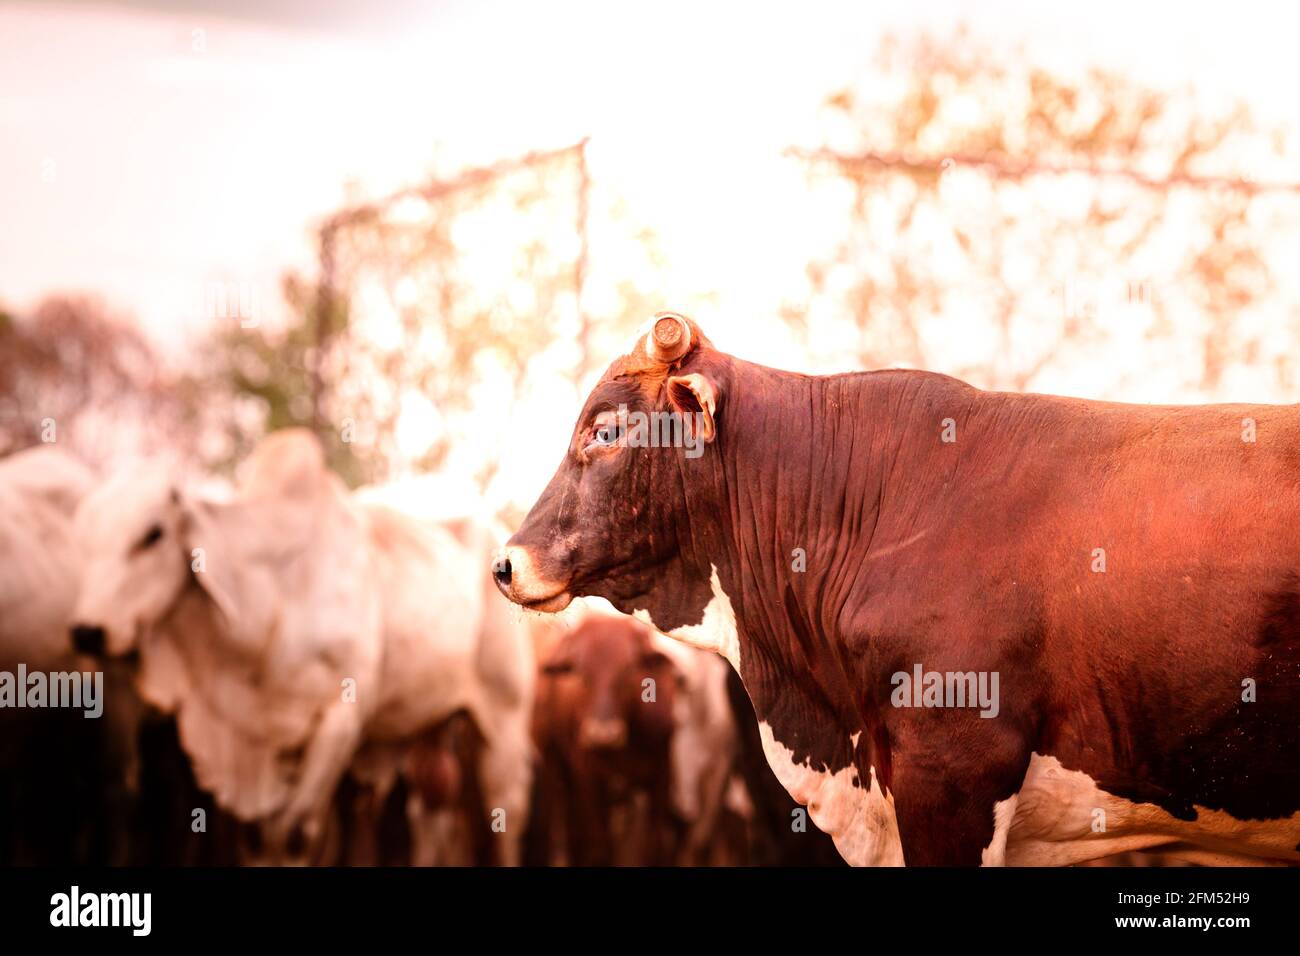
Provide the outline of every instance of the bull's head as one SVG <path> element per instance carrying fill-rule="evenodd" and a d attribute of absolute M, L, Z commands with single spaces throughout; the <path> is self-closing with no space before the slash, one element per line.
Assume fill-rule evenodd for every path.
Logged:
<path fill-rule="evenodd" d="M 723 411 L 730 358 L 714 350 L 694 322 L 676 313 L 659 313 L 628 354 L 615 361 L 594 388 L 580 414 L 559 470 L 493 565 L 494 579 L 504 595 L 527 609 L 561 611 L 575 595 L 603 596 L 626 614 L 645 610 L 662 630 L 699 622 L 710 597 L 711 552 L 716 545 L 716 518 L 722 474 L 719 423 Z"/>
<path fill-rule="evenodd" d="M 265 438 L 246 462 L 237 501 L 221 503 L 199 500 L 178 491 L 168 468 L 146 465 L 116 477 L 83 499 L 75 517 L 76 539 L 84 563 L 82 582 L 70 632 L 74 644 L 81 652 L 112 656 L 126 655 L 138 649 L 143 636 L 168 615 L 187 591 L 214 604 L 233 644 L 245 648 L 261 645 L 277 600 L 273 571 L 290 566 L 325 511 L 317 504 L 332 493 L 337 480 L 328 471 L 318 439 L 302 430 L 288 428 Z"/>
<path fill-rule="evenodd" d="M 186 544 L 186 509 L 166 472 L 138 470 L 112 479 L 83 500 L 76 515 L 76 539 L 84 563 L 81 590 L 74 613 L 71 636 L 77 650 L 96 655 L 120 656 L 136 650 L 143 631 L 163 616 L 174 603 L 189 578 L 189 550 Z"/>

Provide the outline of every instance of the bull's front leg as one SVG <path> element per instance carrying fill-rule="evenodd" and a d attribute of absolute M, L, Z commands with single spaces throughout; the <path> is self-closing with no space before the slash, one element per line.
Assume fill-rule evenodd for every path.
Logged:
<path fill-rule="evenodd" d="M 292 852 L 295 833 L 300 833 L 308 848 L 313 847 L 323 834 L 325 815 L 341 779 L 359 746 L 362 734 L 361 712 L 353 701 L 340 700 L 326 709 L 304 753 L 301 771 L 290 798 L 268 826 L 268 838 Z"/>
<path fill-rule="evenodd" d="M 533 748 L 526 721 L 521 713 L 520 718 L 497 727 L 482 749 L 478 767 L 485 810 L 497 843 L 497 857 L 504 866 L 519 865 L 523 833 L 528 824 L 529 804 L 533 771 Z"/>
<path fill-rule="evenodd" d="M 1004 865 L 1007 838 L 1031 754 L 1018 735 L 1003 727 L 976 724 L 965 715 L 955 719 L 929 711 L 914 720 L 914 726 L 903 732 L 893 751 L 891 789 L 905 864 L 912 866 L 955 866 Z"/>

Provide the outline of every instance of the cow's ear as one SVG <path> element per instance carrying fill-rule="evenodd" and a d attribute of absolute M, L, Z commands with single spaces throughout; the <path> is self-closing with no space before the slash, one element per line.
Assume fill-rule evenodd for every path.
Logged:
<path fill-rule="evenodd" d="M 701 439 L 706 442 L 712 442 L 716 435 L 715 416 L 718 392 L 711 380 L 701 373 L 691 373 L 686 375 L 670 377 L 667 381 L 667 395 L 669 403 L 674 411 L 691 417 L 692 422 L 696 420 L 694 416 L 699 416 L 702 423 Z"/>
<path fill-rule="evenodd" d="M 232 520 L 234 506 L 211 503 L 186 501 L 182 497 L 181 539 L 184 543 L 194 580 L 212 600 L 224 619 L 230 635 L 237 641 L 256 640 L 258 634 L 264 634 L 272 608 L 266 586 L 257 573 L 257 560 L 249 552 L 248 529 Z"/>

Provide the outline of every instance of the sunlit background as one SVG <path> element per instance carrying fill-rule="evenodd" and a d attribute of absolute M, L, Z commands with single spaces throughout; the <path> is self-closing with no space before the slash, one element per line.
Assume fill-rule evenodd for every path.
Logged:
<path fill-rule="evenodd" d="M 1138 402 L 1295 401 L 1300 397 L 1300 140 L 1294 15 L 1272 4 L 819 3 L 371 2 L 244 0 L 0 3 L 0 465 L 12 465 L 6 527 L 0 669 L 33 661 L 37 638 L 50 670 L 76 659 L 108 671 L 110 719 L 86 727 L 76 712 L 6 712 L 0 768 L 0 857 L 30 861 L 250 862 L 249 834 L 272 818 L 229 799 L 300 775 L 306 738 L 257 715 L 334 705 L 342 660 L 315 632 L 275 638 L 318 665 L 251 671 L 220 618 L 191 668 L 199 724 L 233 765 L 273 752 L 280 770 L 200 780 L 204 751 L 141 691 L 133 662 L 99 660 L 104 623 L 71 617 L 92 576 L 68 514 L 44 526 L 18 520 L 58 509 L 17 496 L 22 467 L 96 519 L 135 499 L 78 497 L 143 458 L 172 481 L 150 483 L 167 513 L 195 514 L 190 494 L 237 497 L 231 478 L 268 433 L 303 425 L 319 435 L 332 468 L 367 501 L 388 500 L 417 515 L 486 517 L 515 528 L 559 461 L 589 386 L 657 309 L 690 312 L 719 347 L 749 360 L 810 373 L 907 366 L 949 373 L 979 386 Z M 353 627 L 348 647 L 413 668 L 421 653 L 478 646 L 495 610 L 521 644 L 477 659 L 520 668 L 507 714 L 530 742 L 508 783 L 532 776 L 533 836 L 566 835 L 569 849 L 540 860 L 582 863 L 578 801 L 547 798 L 560 748 L 543 744 L 562 721 L 552 679 L 587 688 L 592 679 L 552 667 L 587 620 L 577 605 L 559 619 L 504 610 L 488 578 L 490 531 L 470 552 L 441 535 L 446 564 L 382 565 L 383 544 L 356 536 L 331 549 L 276 540 L 286 553 L 314 560 L 321 594 L 368 600 L 406 572 L 423 601 L 385 605 L 422 637 L 404 644 L 401 627 Z M 713 799 L 676 811 L 676 861 L 809 864 L 839 860 L 824 835 L 792 829 L 792 803 L 768 771 L 745 690 L 719 657 L 671 644 L 685 707 L 672 711 L 683 756 L 651 765 L 651 780 L 711 779 Z M 347 779 L 301 776 L 329 823 L 315 861 L 420 861 L 417 821 L 396 838 L 377 822 L 344 826 L 357 807 L 380 808 L 353 740 Z M 411 680 L 401 701 L 419 715 L 393 752 L 415 793 L 437 773 L 472 782 L 474 716 L 442 712 L 437 681 Z M 155 513 L 153 527 L 131 528 L 128 562 L 147 562 L 165 531 Z M 619 845 L 628 861 L 655 862 L 649 824 Z M 173 620 L 173 608 L 149 625 L 161 640 L 196 633 Z M 359 553 L 386 570 L 364 588 L 349 574 Z M 194 838 L 190 815 L 211 808 L 215 840 Z M 641 667 L 650 634 L 621 634 Z M 700 712 L 716 723 L 693 738 L 684 717 Z M 121 591 L 145 592 L 164 577 L 151 572 Z M 261 524 L 231 537 L 259 547 Z M 293 585 L 275 599 L 311 604 Z M 365 746 L 392 741 L 367 724 Z M 207 588 L 182 571 L 183 595 Z M 126 545 L 105 544 L 114 569 Z M 709 686 L 729 700 L 705 708 Z M 317 511 L 302 527 L 332 527 Z"/>
<path fill-rule="evenodd" d="M 265 430 L 296 423 L 315 426 L 350 483 L 403 479 L 423 509 L 478 507 L 510 519 L 532 500 L 558 460 L 584 389 L 650 312 L 668 306 L 692 312 L 719 346 L 756 361 L 810 372 L 905 365 L 947 371 L 979 385 L 1138 401 L 1295 400 L 1300 314 L 1300 151 L 1293 22 L 1269 4 L 737 4 L 315 3 L 305 0 L 0 4 L 0 453 L 39 441 L 43 421 L 102 469 L 141 454 L 168 454 L 200 476 L 223 476 Z"/>

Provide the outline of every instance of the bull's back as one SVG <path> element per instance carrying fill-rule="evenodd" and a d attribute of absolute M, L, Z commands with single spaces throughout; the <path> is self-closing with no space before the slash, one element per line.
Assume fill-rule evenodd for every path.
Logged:
<path fill-rule="evenodd" d="M 1025 449 L 1026 461 L 1004 495 L 1003 522 L 1018 531 L 996 546 L 986 593 L 1015 606 L 1019 638 L 1036 647 L 1043 680 L 1042 718 L 1035 750 L 1096 781 L 1103 791 L 1153 806 L 1186 823 L 1217 812 L 1236 820 L 1280 820 L 1300 811 L 1300 603 L 1300 410 L 1292 406 L 1145 407 L 1067 403 L 1047 417 L 1054 429 L 1040 436 L 1046 447 L 1036 459 Z"/>

